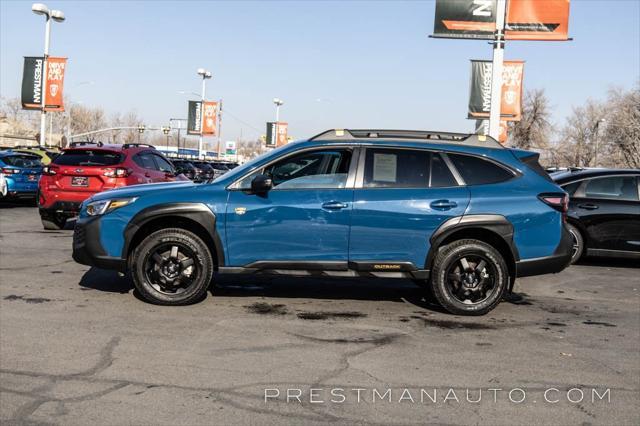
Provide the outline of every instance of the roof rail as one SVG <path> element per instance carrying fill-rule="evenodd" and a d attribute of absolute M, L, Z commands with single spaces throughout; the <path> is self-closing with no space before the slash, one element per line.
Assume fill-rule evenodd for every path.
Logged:
<path fill-rule="evenodd" d="M 68 145 L 71 147 L 81 146 L 90 145 L 95 145 L 99 147 L 102 147 L 104 144 L 100 141 L 96 142 L 86 141 L 79 141 L 77 142 L 72 142 Z"/>
<path fill-rule="evenodd" d="M 123 149 L 127 149 L 133 147 L 148 147 L 154 149 L 155 149 L 155 146 L 149 144 L 143 143 L 126 143 L 124 144 L 123 145 Z"/>
<path fill-rule="evenodd" d="M 404 139 L 430 141 L 453 142 L 458 142 L 465 145 L 499 147 L 504 148 L 501 144 L 491 137 L 482 135 L 460 133 L 432 131 L 410 130 L 361 129 L 331 129 L 312 137 L 308 140 L 344 140 L 367 139 Z"/>

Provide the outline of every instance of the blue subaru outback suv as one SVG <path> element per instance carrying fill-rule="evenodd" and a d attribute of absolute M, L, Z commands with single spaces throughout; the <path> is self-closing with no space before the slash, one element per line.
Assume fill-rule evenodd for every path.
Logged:
<path fill-rule="evenodd" d="M 430 287 L 438 302 L 452 314 L 481 315 L 493 310 L 518 277 L 558 272 L 570 264 L 571 239 L 564 226 L 568 197 L 539 166 L 537 153 L 505 148 L 490 138 L 476 135 L 415 131 L 365 130 L 331 130 L 307 140 L 288 144 L 231 171 L 209 184 L 178 183 L 141 185 L 98 193 L 84 202 L 74 232 L 73 257 L 79 263 L 131 273 L 136 289 L 149 302 L 167 305 L 189 304 L 203 299 L 215 273 L 263 273 L 347 277 L 359 276 L 405 278 Z"/>

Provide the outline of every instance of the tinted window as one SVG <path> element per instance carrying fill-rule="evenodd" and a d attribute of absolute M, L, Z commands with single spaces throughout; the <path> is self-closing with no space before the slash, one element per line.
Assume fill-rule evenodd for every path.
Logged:
<path fill-rule="evenodd" d="M 53 162 L 54 164 L 76 166 L 111 166 L 121 163 L 123 159 L 123 155 L 117 152 L 104 150 L 78 149 L 73 150 L 64 151 L 57 156 Z"/>
<path fill-rule="evenodd" d="M 40 161 L 39 157 L 32 156 L 28 155 L 14 155 L 2 157 L 0 158 L 5 164 L 10 165 L 15 167 L 28 168 L 41 167 L 42 165 Z"/>
<path fill-rule="evenodd" d="M 635 176 L 617 176 L 615 177 L 595 178 L 587 181 L 585 189 L 585 196 L 589 198 L 602 198 L 638 201 L 638 189 Z"/>
<path fill-rule="evenodd" d="M 497 165 L 489 161 L 476 157 L 466 155 L 454 154 L 447 154 L 467 185 L 474 185 L 496 183 L 506 181 L 514 176 L 512 173 Z"/>
<path fill-rule="evenodd" d="M 364 181 L 364 187 L 384 187 L 407 188 L 427 188 L 429 184 L 429 174 L 430 152 L 419 150 L 391 149 L 367 149 L 365 162 Z"/>
<path fill-rule="evenodd" d="M 292 156 L 266 167 L 262 173 L 272 178 L 274 189 L 292 189 L 345 188 L 351 157 L 351 151 L 346 149 L 331 150 L 307 152 Z M 240 189 L 250 189 L 251 181 L 261 171 L 258 170 L 243 179 L 239 184 Z"/>
<path fill-rule="evenodd" d="M 570 196 L 573 196 L 575 192 L 582 183 L 582 181 L 578 181 L 578 182 L 569 183 L 569 184 L 562 186 L 563 190 L 567 192 Z"/>
<path fill-rule="evenodd" d="M 431 161 L 431 178 L 430 187 L 444 187 L 457 186 L 457 183 L 454 177 L 449 168 L 439 154 L 433 153 Z"/>
<path fill-rule="evenodd" d="M 160 171 L 165 172 L 172 172 L 174 171 L 172 165 L 166 160 L 162 157 L 158 155 L 154 155 L 157 165 Z"/>
<path fill-rule="evenodd" d="M 153 159 L 152 154 L 145 152 L 146 153 L 141 153 L 134 156 L 134 162 L 143 168 L 155 170 L 156 169 L 156 165 Z"/>

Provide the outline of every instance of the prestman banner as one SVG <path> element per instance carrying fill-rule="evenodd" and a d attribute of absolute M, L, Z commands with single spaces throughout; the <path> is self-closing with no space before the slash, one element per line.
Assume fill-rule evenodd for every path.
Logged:
<path fill-rule="evenodd" d="M 21 102 L 24 109 L 40 110 L 42 106 L 43 86 L 43 71 L 44 57 L 24 57 L 24 63 L 21 96 Z"/>
<path fill-rule="evenodd" d="M 490 117 L 491 97 L 492 61 L 472 60 L 472 67 L 470 91 L 468 115 L 468 119 L 484 119 Z M 519 121 L 521 117 L 522 87 L 524 61 L 504 61 L 502 80 L 501 115 L 501 120 L 514 121 Z"/>
<path fill-rule="evenodd" d="M 187 133 L 191 135 L 198 135 L 202 134 L 202 101 L 188 101 L 188 118 Z"/>

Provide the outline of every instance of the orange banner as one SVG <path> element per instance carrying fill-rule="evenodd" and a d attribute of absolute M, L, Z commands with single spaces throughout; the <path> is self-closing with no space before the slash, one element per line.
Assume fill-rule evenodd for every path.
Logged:
<path fill-rule="evenodd" d="M 45 91 L 45 111 L 64 111 L 63 96 L 63 87 L 67 58 L 53 57 L 47 58 L 47 63 Z"/>
<path fill-rule="evenodd" d="M 202 126 L 202 135 L 216 135 L 217 127 L 216 129 L 217 109 L 218 102 L 203 102 L 203 111 L 202 115 L 203 119 Z"/>
<path fill-rule="evenodd" d="M 568 25 L 570 4 L 570 0 L 508 0 L 507 5 L 505 36 L 506 40 L 568 40 Z"/>
<path fill-rule="evenodd" d="M 524 65 L 524 61 L 504 61 L 502 77 L 501 116 L 503 120 L 512 121 L 521 121 L 522 88 Z"/>
<path fill-rule="evenodd" d="M 276 147 L 279 147 L 288 143 L 288 123 L 283 122 L 279 122 L 275 125 L 277 125 Z"/>

